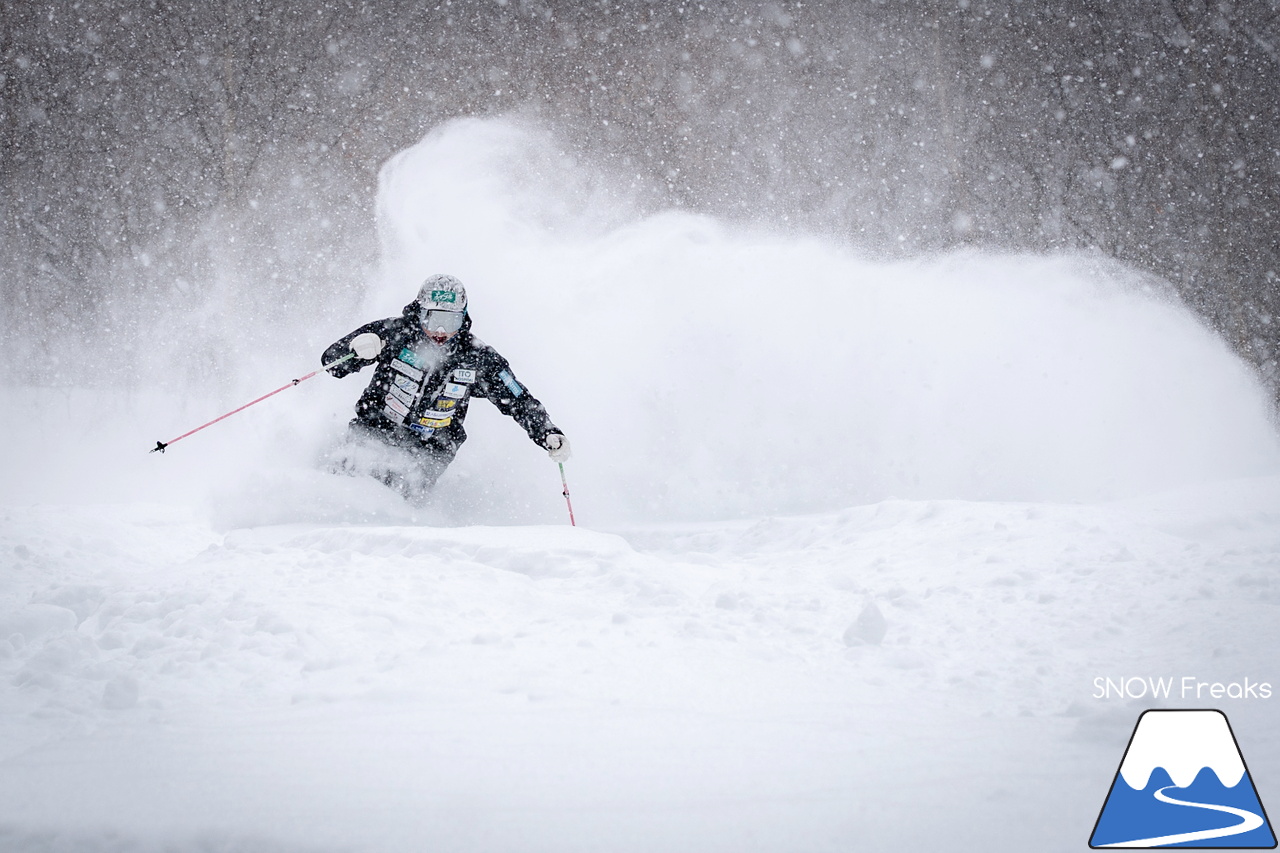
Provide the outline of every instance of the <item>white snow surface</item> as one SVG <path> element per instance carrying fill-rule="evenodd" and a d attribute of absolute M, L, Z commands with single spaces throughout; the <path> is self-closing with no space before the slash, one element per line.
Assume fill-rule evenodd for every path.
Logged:
<path fill-rule="evenodd" d="M 1144 714 L 1139 722 L 1119 770 L 1127 784 L 1136 790 L 1144 790 L 1155 767 L 1165 768 L 1175 786 L 1182 788 L 1189 787 L 1203 768 L 1211 768 L 1223 785 L 1234 788 L 1247 772 L 1226 717 L 1218 710 L 1197 711 L 1152 711 Z"/>
<path fill-rule="evenodd" d="M 131 389 L 0 388 L 0 850 L 44 851 L 697 851 L 1082 850 L 1139 712 L 1154 703 L 1093 699 L 1095 677 L 1174 676 L 1280 684 L 1280 455 L 1264 395 L 1242 365 L 1188 314 L 1123 270 L 1074 259 L 961 255 L 903 264 L 872 263 L 822 240 L 748 231 L 683 213 L 641 217 L 619 202 L 619 184 L 563 157 L 549 138 L 507 120 L 449 124 L 387 165 L 380 202 L 387 261 L 360 314 L 231 351 L 217 389 L 160 394 L 144 369 Z M 514 425 L 475 402 L 468 443 L 428 506 L 410 507 L 374 481 L 328 474 L 323 457 L 340 435 L 364 380 L 318 377 L 154 455 L 149 447 L 312 369 L 323 346 L 363 321 L 396 312 L 429 272 L 452 272 L 468 283 L 477 333 L 504 353 L 574 442 L 567 471 L 580 527 L 568 526 L 557 469 Z M 1264 798 L 1280 764 L 1274 700 L 1223 700 Z M 157 365 L 182 348 L 149 339 Z"/>

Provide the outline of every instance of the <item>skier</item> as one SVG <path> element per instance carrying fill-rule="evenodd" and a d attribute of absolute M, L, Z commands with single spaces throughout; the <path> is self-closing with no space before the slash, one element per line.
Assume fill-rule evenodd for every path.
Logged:
<path fill-rule="evenodd" d="M 404 308 L 401 316 L 366 323 L 332 344 L 321 357 L 324 365 L 353 352 L 355 357 L 328 368 L 339 379 L 374 363 L 373 377 L 356 404 L 356 416 L 349 424 L 350 446 L 356 449 L 354 456 L 373 455 L 370 473 L 411 499 L 421 499 L 454 458 L 466 435 L 463 425 L 471 396 L 489 398 L 503 414 L 510 416 L 558 463 L 570 458 L 569 440 L 552 422 L 542 404 L 517 380 L 505 358 L 471 334 L 466 292 L 461 282 L 451 275 L 436 274 L 425 280 L 416 299 Z M 361 465 L 349 457 L 339 464 L 344 471 Z"/>

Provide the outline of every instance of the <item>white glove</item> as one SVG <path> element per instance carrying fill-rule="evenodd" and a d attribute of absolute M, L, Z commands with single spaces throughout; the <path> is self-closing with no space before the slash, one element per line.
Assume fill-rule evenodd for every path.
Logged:
<path fill-rule="evenodd" d="M 357 335 L 350 343 L 350 347 L 361 360 L 375 360 L 383 348 L 383 342 L 377 334 L 370 332 Z"/>
<path fill-rule="evenodd" d="M 570 458 L 571 454 L 569 442 L 567 438 L 563 435 L 558 433 L 551 433 L 546 436 L 545 442 L 545 446 L 551 459 L 559 463 L 562 463 Z"/>

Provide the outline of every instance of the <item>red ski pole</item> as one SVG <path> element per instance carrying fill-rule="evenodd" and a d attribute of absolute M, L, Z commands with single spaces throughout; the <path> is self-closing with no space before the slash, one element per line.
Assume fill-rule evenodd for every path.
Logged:
<path fill-rule="evenodd" d="M 571 523 L 571 526 L 576 526 L 567 481 L 565 477 L 564 467 L 562 462 L 558 463 L 562 481 L 563 491 L 567 506 Z"/>
<path fill-rule="evenodd" d="M 196 433 L 272 396 L 281 392 L 313 377 L 319 373 L 354 357 L 356 353 L 352 352 L 312 372 L 266 394 L 191 430 L 167 442 L 157 441 L 156 445 L 150 452 L 164 452 L 168 446 L 180 440 Z"/>

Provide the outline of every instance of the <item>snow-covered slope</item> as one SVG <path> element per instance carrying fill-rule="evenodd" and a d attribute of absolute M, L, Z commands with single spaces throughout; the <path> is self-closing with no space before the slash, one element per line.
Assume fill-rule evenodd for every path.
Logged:
<path fill-rule="evenodd" d="M 361 315 L 227 347 L 219 388 L 171 390 L 184 342 L 143 339 L 153 363 L 130 389 L 0 389 L 0 849 L 23 851 L 202 851 L 1081 850 L 1139 711 L 1154 702 L 1094 699 L 1096 677 L 1169 676 L 1279 682 L 1280 454 L 1262 391 L 1220 342 L 1131 274 L 1074 260 L 964 256 L 903 265 L 870 264 L 824 242 L 750 233 L 688 215 L 630 216 L 604 182 L 565 162 L 548 141 L 506 122 L 464 122 L 444 128 L 387 167 L 381 201 L 388 262 Z M 511 424 L 478 405 L 467 424 L 472 437 L 429 506 L 412 508 L 376 483 L 324 470 L 361 384 L 318 377 L 155 456 L 147 448 L 311 369 L 322 346 L 364 320 L 397 311 L 425 272 L 456 272 L 471 285 L 477 332 L 504 353 L 575 443 L 568 473 L 581 528 L 568 527 L 556 468 Z M 1238 700 L 1227 709 L 1265 799 L 1280 766 L 1272 700 Z"/>
<path fill-rule="evenodd" d="M 1277 642 L 1280 480 L 1221 485 L 1207 510 L 1203 492 L 1103 506 L 894 500 L 827 514 L 723 524 L 618 529 L 288 525 L 218 533 L 189 511 L 156 506 L 11 508 L 3 511 L 0 550 L 6 557 L 0 640 L 0 820 L 16 849 L 234 850 L 734 850 L 1079 849 L 1105 792 L 1137 709 L 1091 699 L 1096 675 L 1195 674 L 1222 679 L 1268 676 Z M 1267 711 L 1244 703 L 1230 711 L 1252 736 L 1251 762 L 1264 781 L 1280 763 Z M 42 847 L 42 838 L 99 840 L 84 847 Z M 883 638 L 861 618 L 870 606 L 883 616 Z M 119 833 L 129 845 L 106 847 L 108 833 Z"/>

